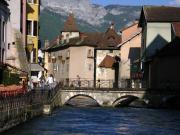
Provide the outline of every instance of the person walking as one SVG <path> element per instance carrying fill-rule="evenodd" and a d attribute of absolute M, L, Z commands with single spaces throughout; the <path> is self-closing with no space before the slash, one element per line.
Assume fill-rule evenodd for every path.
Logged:
<path fill-rule="evenodd" d="M 48 96 L 49 100 L 50 99 L 52 95 L 52 91 L 51 90 L 53 89 L 54 79 L 53 75 L 51 73 L 47 79 L 47 84 L 49 85 Z"/>
<path fill-rule="evenodd" d="M 45 81 L 45 77 L 42 73 L 42 76 L 40 78 L 40 84 L 39 84 L 41 88 L 41 93 L 43 94 L 45 89 L 45 85 L 46 79 Z"/>
<path fill-rule="evenodd" d="M 47 83 L 49 86 L 51 90 L 53 88 L 54 78 L 52 74 L 51 73 L 47 79 Z"/>

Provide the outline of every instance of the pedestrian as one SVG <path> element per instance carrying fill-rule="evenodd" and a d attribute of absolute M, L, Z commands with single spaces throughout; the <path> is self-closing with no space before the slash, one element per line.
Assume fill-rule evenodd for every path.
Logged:
<path fill-rule="evenodd" d="M 52 74 L 51 73 L 47 79 L 47 84 L 49 85 L 50 89 L 52 89 L 54 84 L 54 78 Z"/>
<path fill-rule="evenodd" d="M 31 82 L 28 78 L 28 91 L 30 91 L 35 88 L 34 87 L 32 80 L 33 81 L 31 78 Z"/>
<path fill-rule="evenodd" d="M 42 73 L 42 76 L 40 78 L 40 83 L 41 91 L 42 95 L 45 88 L 45 80 L 46 82 L 45 77 Z"/>

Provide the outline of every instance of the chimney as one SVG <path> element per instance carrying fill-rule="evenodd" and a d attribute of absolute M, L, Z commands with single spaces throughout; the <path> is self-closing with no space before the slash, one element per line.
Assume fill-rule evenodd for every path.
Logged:
<path fill-rule="evenodd" d="M 64 44 L 64 36 L 62 34 L 61 39 L 61 44 Z"/>
<path fill-rule="evenodd" d="M 59 45 L 60 41 L 59 36 L 57 38 L 57 45 Z"/>
<path fill-rule="evenodd" d="M 49 45 L 49 40 L 45 40 L 45 47 L 46 49 Z"/>
<path fill-rule="evenodd" d="M 66 43 L 69 43 L 69 34 L 67 34 L 66 37 Z"/>

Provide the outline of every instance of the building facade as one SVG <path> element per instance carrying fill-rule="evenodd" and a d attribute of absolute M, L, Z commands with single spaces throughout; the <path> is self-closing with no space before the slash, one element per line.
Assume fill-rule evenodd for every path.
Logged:
<path fill-rule="evenodd" d="M 147 83 L 147 87 L 154 87 L 151 82 L 153 79 L 151 75 L 152 73 L 152 66 L 151 62 L 154 56 L 158 54 L 164 47 L 166 47 L 169 42 L 174 41 L 172 40 L 176 37 L 175 34 L 173 24 L 175 22 L 180 22 L 180 16 L 177 15 L 180 14 L 180 8 L 178 7 L 164 7 L 166 6 L 158 7 L 150 6 L 146 6 L 142 8 L 141 14 L 139 22 L 139 25 L 142 29 L 142 47 L 141 49 L 142 69 L 144 73 L 144 79 Z"/>
<path fill-rule="evenodd" d="M 64 28 L 60 35 L 54 40 L 50 42 L 46 41 L 45 46 L 45 68 L 48 70 L 49 74 L 53 74 L 57 81 L 61 81 L 65 85 L 77 86 L 77 81 L 78 77 L 82 82 L 81 85 L 88 86 L 95 86 L 97 80 L 109 80 L 114 81 L 114 71 L 105 67 L 99 67 L 99 65 L 106 55 L 110 54 L 112 56 L 119 55 L 119 51 L 116 46 L 121 42 L 121 36 L 117 34 L 112 26 L 104 33 L 83 33 L 78 30 L 74 17 L 73 13 L 70 13 L 64 25 Z M 101 73 L 103 69 L 103 74 Z"/>
<path fill-rule="evenodd" d="M 140 63 L 140 59 L 141 41 L 141 28 L 138 28 L 138 22 L 134 22 L 133 24 L 128 27 L 125 28 L 121 30 L 122 42 L 123 43 L 119 44 L 120 52 L 121 63 L 120 64 L 120 76 L 121 80 L 129 80 L 134 81 L 140 79 L 140 76 L 139 76 L 141 73 L 139 69 Z M 133 83 L 132 81 L 131 83 Z"/>
<path fill-rule="evenodd" d="M 26 0 L 10 0 L 12 1 L 8 1 L 10 12 L 10 20 L 8 23 L 7 31 L 8 29 L 7 38 L 7 44 L 6 49 L 7 53 L 6 58 L 6 63 L 7 63 L 17 68 L 23 69 L 24 71 L 28 71 L 25 45 L 26 45 Z"/>
<path fill-rule="evenodd" d="M 8 7 L 9 6 L 6 0 L 2 0 L 0 3 L 0 61 L 1 63 L 5 63 L 6 53 L 7 55 L 6 51 L 7 41 L 7 30 L 8 32 L 7 28 L 8 30 L 7 26 L 9 21 L 10 11 Z"/>
<path fill-rule="evenodd" d="M 27 0 L 27 15 L 26 26 L 27 30 L 26 28 L 27 41 L 27 45 L 33 45 L 33 49 L 31 53 L 31 56 L 28 55 L 29 59 L 31 58 L 31 63 L 37 63 L 38 61 L 38 57 L 39 41 L 39 22 L 40 6 L 40 0 Z"/>

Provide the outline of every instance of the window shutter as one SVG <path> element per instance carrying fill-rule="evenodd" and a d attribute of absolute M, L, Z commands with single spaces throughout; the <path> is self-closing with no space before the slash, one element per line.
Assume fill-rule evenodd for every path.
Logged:
<path fill-rule="evenodd" d="M 33 51 L 33 62 L 36 63 L 36 48 L 34 48 Z"/>

